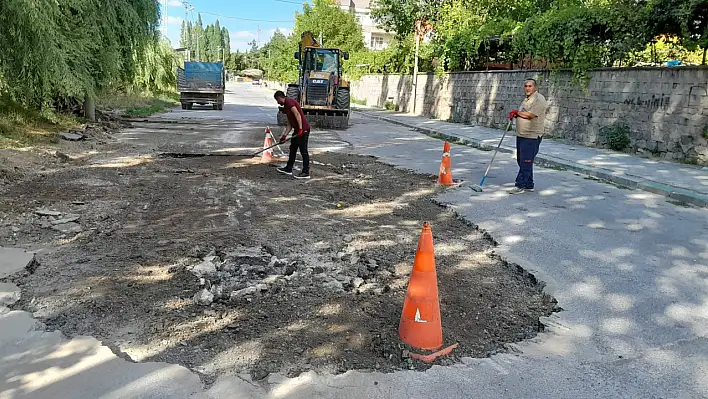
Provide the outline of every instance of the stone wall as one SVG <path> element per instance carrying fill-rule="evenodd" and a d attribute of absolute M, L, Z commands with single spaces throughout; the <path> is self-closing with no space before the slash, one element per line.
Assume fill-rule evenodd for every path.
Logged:
<path fill-rule="evenodd" d="M 546 119 L 546 135 L 554 137 L 568 139 L 590 146 L 602 146 L 606 143 L 600 129 L 620 121 L 630 127 L 630 146 L 627 151 L 652 154 L 664 159 L 708 165 L 708 68 L 691 67 L 687 68 L 640 68 L 600 69 L 592 71 L 589 84 L 584 88 L 572 83 L 572 77 L 569 71 L 502 71 L 453 73 L 439 77 L 431 74 L 419 74 L 417 95 L 413 98 L 412 76 L 388 75 L 369 75 L 353 83 L 352 96 L 358 100 L 366 100 L 368 105 L 383 106 L 388 102 L 395 104 L 396 109 L 403 112 L 411 112 L 443 120 L 493 127 L 505 126 L 509 112 L 518 107 L 523 98 L 523 82 L 528 77 L 535 77 L 539 83 L 539 90 L 549 101 Z"/>

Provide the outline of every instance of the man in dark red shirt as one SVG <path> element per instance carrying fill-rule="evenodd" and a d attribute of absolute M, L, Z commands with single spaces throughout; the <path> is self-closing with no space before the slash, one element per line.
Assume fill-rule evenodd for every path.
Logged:
<path fill-rule="evenodd" d="M 281 91 L 277 91 L 274 95 L 275 101 L 284 107 L 284 113 L 286 114 L 288 121 L 286 128 L 280 140 L 281 143 L 285 141 L 289 132 L 294 129 L 291 142 L 288 161 L 286 166 L 277 169 L 280 173 L 293 175 L 293 169 L 298 149 L 300 151 L 303 161 L 303 167 L 301 173 L 294 176 L 299 179 L 310 179 L 309 168 L 308 139 L 311 128 L 298 102 L 289 98 Z"/>

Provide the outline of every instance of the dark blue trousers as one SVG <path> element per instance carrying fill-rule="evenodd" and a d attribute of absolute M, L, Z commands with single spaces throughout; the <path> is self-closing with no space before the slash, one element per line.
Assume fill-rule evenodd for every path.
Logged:
<path fill-rule="evenodd" d="M 515 186 L 524 189 L 534 189 L 533 172 L 533 162 L 538 153 L 542 139 L 542 136 L 535 139 L 520 137 L 517 136 L 516 140 L 517 158 L 517 162 L 519 166 L 519 171 L 517 175 Z"/>

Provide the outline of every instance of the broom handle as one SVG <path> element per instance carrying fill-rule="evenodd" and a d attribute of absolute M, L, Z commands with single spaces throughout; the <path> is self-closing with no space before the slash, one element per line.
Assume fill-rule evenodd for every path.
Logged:
<path fill-rule="evenodd" d="M 483 185 L 489 171 L 500 147 L 504 139 L 506 134 L 510 129 L 512 121 L 510 120 L 507 125 L 506 129 L 505 129 L 501 138 L 496 148 L 492 158 L 489 163 L 484 175 L 481 181 L 480 186 L 482 186 Z"/>
<path fill-rule="evenodd" d="M 291 139 L 291 137 L 287 137 L 285 141 L 276 143 L 253 154 L 252 156 L 255 156 L 263 152 L 273 148 L 279 145 L 283 144 Z"/>

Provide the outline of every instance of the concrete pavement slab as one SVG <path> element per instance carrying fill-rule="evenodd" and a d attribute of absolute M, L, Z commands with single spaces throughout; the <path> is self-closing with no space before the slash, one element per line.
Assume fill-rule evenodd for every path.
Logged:
<path fill-rule="evenodd" d="M 10 306 L 20 300 L 21 294 L 19 287 L 13 284 L 7 283 L 0 283 L 0 306 Z"/>
<path fill-rule="evenodd" d="M 24 269 L 34 261 L 34 254 L 23 249 L 19 248 L 12 248 L 0 247 L 0 279 L 7 277 Z"/>
<path fill-rule="evenodd" d="M 45 332 L 28 312 L 12 311 L 0 315 L 0 399 L 36 398 L 187 398 L 202 390 L 202 384 L 197 376 L 184 367 L 162 363 L 132 363 L 120 358 L 94 338 L 80 336 L 69 340 L 58 332 Z"/>
<path fill-rule="evenodd" d="M 704 207 L 708 207 L 708 168 L 691 165 L 681 164 L 650 158 L 646 158 L 602 149 L 564 143 L 547 137 L 543 142 L 537 160 L 537 164 L 558 168 L 565 168 L 619 184 L 669 197 L 678 201 Z M 486 150 L 495 149 L 502 135 L 502 130 L 434 120 L 419 116 L 366 109 L 361 109 L 361 115 L 412 128 L 431 136 Z M 515 137 L 511 131 L 503 141 L 500 152 L 515 153 Z"/>

